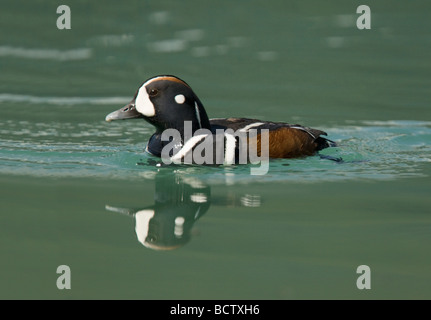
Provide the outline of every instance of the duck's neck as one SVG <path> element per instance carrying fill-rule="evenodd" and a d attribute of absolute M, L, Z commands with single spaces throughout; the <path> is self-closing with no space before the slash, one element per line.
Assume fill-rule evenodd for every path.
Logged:
<path fill-rule="evenodd" d="M 198 98 L 196 96 L 196 99 L 194 107 L 195 119 L 193 122 L 194 125 L 198 126 L 198 129 L 206 129 L 211 130 L 211 127 L 209 119 L 205 110 L 202 104 Z"/>
<path fill-rule="evenodd" d="M 171 143 L 175 144 L 176 147 L 181 147 L 201 129 L 206 129 L 210 132 L 212 128 L 206 112 L 201 102 L 196 98 L 193 114 L 187 116 L 193 120 L 182 120 L 176 119 L 172 121 L 163 123 L 163 124 L 151 121 L 156 128 L 156 132 L 152 136 L 148 142 L 147 149 L 152 155 L 160 156 L 164 147 Z"/>
<path fill-rule="evenodd" d="M 182 123 L 177 123 L 174 128 L 171 127 L 163 129 L 161 128 L 157 128 L 155 133 L 151 137 L 147 145 L 147 151 L 156 156 L 160 157 L 164 148 L 167 147 L 171 150 L 174 145 L 176 150 L 181 149 L 187 141 L 193 137 L 198 134 L 202 134 L 205 132 L 199 132 L 200 129 L 206 129 L 207 133 L 211 133 L 211 126 L 208 118 L 206 116 L 205 127 L 202 126 L 202 118 L 201 122 L 195 121 L 185 121 Z"/>

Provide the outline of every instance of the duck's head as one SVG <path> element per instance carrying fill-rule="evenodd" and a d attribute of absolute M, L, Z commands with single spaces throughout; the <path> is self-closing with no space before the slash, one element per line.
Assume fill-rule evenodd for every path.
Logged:
<path fill-rule="evenodd" d="M 137 118 L 143 118 L 156 127 L 159 132 L 170 128 L 179 130 L 183 130 L 185 121 L 191 121 L 193 132 L 201 128 L 211 129 L 209 120 L 205 110 L 201 102 L 188 84 L 182 80 L 174 76 L 168 75 L 161 75 L 149 79 L 143 83 L 137 91 L 132 100 L 125 106 L 107 115 L 105 121 L 132 119 Z"/>

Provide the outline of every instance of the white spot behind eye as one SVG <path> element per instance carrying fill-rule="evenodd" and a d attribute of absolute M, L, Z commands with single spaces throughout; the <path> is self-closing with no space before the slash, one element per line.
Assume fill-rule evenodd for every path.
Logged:
<path fill-rule="evenodd" d="M 185 96 L 181 94 L 175 96 L 175 101 L 179 104 L 183 104 L 185 101 Z"/>

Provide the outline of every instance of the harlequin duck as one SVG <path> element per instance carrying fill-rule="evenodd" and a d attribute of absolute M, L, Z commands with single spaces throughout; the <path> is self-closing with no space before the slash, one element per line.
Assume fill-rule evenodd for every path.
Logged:
<path fill-rule="evenodd" d="M 130 103 L 118 110 L 106 115 L 105 121 L 138 118 L 143 118 L 155 127 L 156 131 L 151 137 L 146 147 L 146 151 L 158 157 L 162 156 L 162 151 L 172 139 L 168 141 L 161 136 L 166 129 L 176 129 L 181 135 L 180 141 L 176 143 L 177 152 L 171 152 L 170 156 L 178 158 L 184 157 L 186 153 L 197 147 L 208 135 L 200 134 L 194 135 L 204 129 L 215 136 L 221 130 L 247 133 L 253 131 L 257 133 L 258 152 L 259 152 L 261 132 L 267 132 L 269 140 L 268 150 L 270 158 L 291 158 L 309 156 L 314 154 L 318 151 L 328 147 L 337 146 L 334 142 L 321 136 L 327 134 L 320 130 L 307 127 L 280 122 L 263 121 L 254 119 L 238 118 L 209 119 L 201 101 L 186 82 L 173 75 L 160 75 L 149 79 L 140 86 Z M 225 134 L 224 148 L 225 164 L 237 163 L 238 151 L 238 141 L 231 135 Z M 191 129 L 192 137 L 184 135 L 187 123 Z"/>

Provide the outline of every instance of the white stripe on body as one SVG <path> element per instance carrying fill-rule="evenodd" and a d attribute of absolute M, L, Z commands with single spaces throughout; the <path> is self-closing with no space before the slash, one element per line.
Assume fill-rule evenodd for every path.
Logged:
<path fill-rule="evenodd" d="M 208 136 L 208 134 L 204 134 L 200 135 L 194 136 L 192 138 L 188 140 L 180 150 L 174 155 L 171 158 L 172 161 L 176 161 L 180 160 L 189 152 L 204 138 Z"/>
<path fill-rule="evenodd" d="M 235 155 L 236 143 L 236 139 L 234 135 L 227 133 L 225 133 L 226 140 L 225 151 L 225 164 L 227 165 L 231 165 L 235 163 Z"/>
<path fill-rule="evenodd" d="M 248 132 L 249 130 L 250 129 L 254 127 L 255 127 L 265 124 L 261 122 L 257 122 L 255 123 L 250 124 L 239 130 L 241 132 Z"/>

